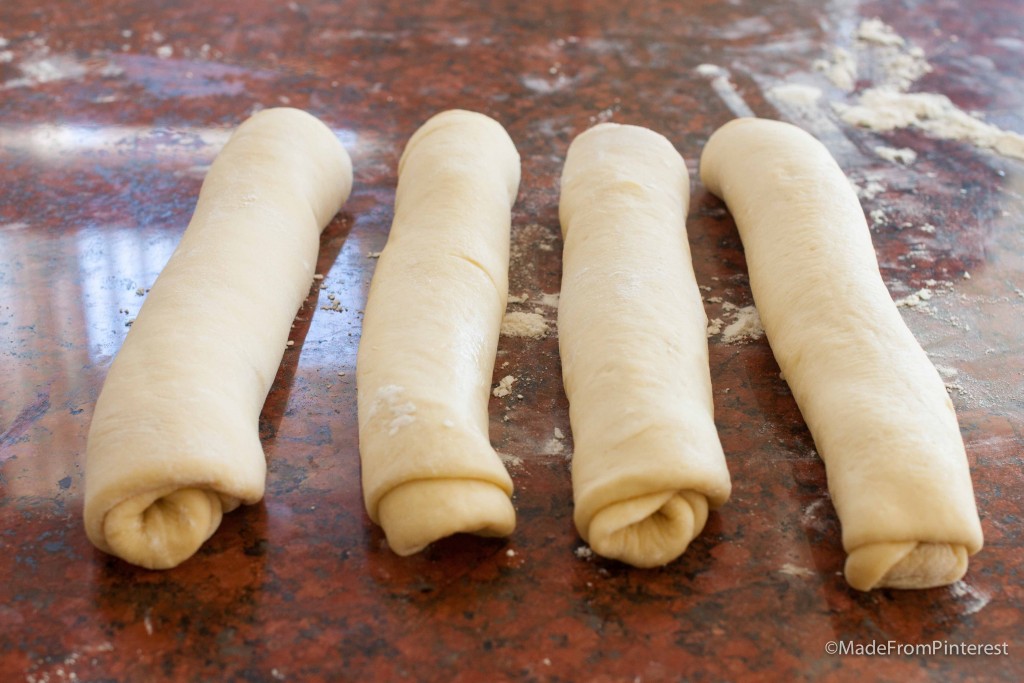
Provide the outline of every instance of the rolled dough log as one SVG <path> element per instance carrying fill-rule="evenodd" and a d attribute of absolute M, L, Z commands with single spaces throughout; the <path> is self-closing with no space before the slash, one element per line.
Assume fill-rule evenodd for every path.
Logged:
<path fill-rule="evenodd" d="M 489 441 L 487 407 L 500 326 L 507 299 L 511 208 L 517 193 L 520 176 L 519 155 L 501 124 L 481 114 L 453 109 L 432 117 L 411 137 L 400 160 L 394 219 L 387 243 L 378 260 L 368 296 L 357 362 L 359 432 L 364 500 L 369 517 L 384 528 L 390 548 L 401 556 L 415 553 L 437 539 L 462 531 L 491 537 L 511 534 L 515 525 L 511 479 Z"/>
<path fill-rule="evenodd" d="M 558 317 L 560 351 L 575 448 L 572 467 L 576 528 L 596 553 L 640 567 L 662 566 L 681 555 L 706 522 L 708 511 L 725 503 L 730 493 L 730 478 L 714 422 L 706 331 L 707 320 L 692 267 L 684 221 L 689 199 L 689 177 L 683 160 L 668 140 L 652 131 L 634 126 L 600 124 L 578 136 L 571 144 L 561 180 L 560 218 L 564 240 L 563 271 Z"/>
<path fill-rule="evenodd" d="M 744 246 L 753 294 L 767 337 L 826 466 L 829 490 L 842 526 L 847 581 L 853 588 L 925 588 L 957 582 L 966 572 L 968 556 L 980 550 L 983 541 L 965 451 L 953 407 L 940 376 L 904 322 L 882 280 L 862 208 L 844 174 L 823 145 L 796 126 L 769 120 L 739 119 L 722 126 L 710 139 L 701 157 L 701 179 L 710 191 L 724 199 L 735 219 Z"/>
<path fill-rule="evenodd" d="M 264 493 L 266 464 L 258 433 L 258 416 L 285 349 L 291 321 L 309 290 L 318 251 L 320 233 L 350 193 L 352 178 L 350 158 L 332 131 L 312 115 L 293 109 L 271 109 L 260 112 L 239 126 L 216 158 L 203 183 L 193 218 L 169 261 L 156 280 L 108 374 L 96 406 L 87 443 L 84 516 L 87 535 L 98 548 L 145 568 L 170 568 L 188 559 L 217 528 L 224 512 L 258 501 Z"/>

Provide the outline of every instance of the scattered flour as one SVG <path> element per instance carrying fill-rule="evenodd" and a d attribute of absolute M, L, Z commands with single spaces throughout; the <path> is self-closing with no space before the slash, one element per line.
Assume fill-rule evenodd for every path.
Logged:
<path fill-rule="evenodd" d="M 855 56 L 846 49 L 836 46 L 832 51 L 830 60 L 821 59 L 814 62 L 813 68 L 823 73 L 838 89 L 848 92 L 854 90 L 857 78 L 857 61 Z"/>
<path fill-rule="evenodd" d="M 722 332 L 722 341 L 726 343 L 735 343 L 750 340 L 755 340 L 763 336 L 764 330 L 755 306 L 751 305 L 736 309 L 733 321 L 726 326 Z"/>
<path fill-rule="evenodd" d="M 59 81 L 80 79 L 86 75 L 87 70 L 84 64 L 71 56 L 59 55 L 53 55 L 46 52 L 21 60 L 17 65 L 22 74 L 21 78 L 10 80 L 3 84 L 2 88 L 27 87 Z"/>
<path fill-rule="evenodd" d="M 721 317 L 714 317 L 709 319 L 707 327 L 707 337 L 710 338 L 717 335 L 721 335 L 721 341 L 730 344 L 759 339 L 764 333 L 757 310 L 753 305 L 741 307 L 727 301 L 723 301 L 721 297 L 707 297 L 704 302 L 721 305 Z"/>
<path fill-rule="evenodd" d="M 507 375 L 500 380 L 497 387 L 493 389 L 492 394 L 496 397 L 501 398 L 510 395 L 512 391 L 512 386 L 516 379 L 513 375 Z"/>
<path fill-rule="evenodd" d="M 555 455 L 563 453 L 565 448 L 564 442 L 558 439 L 554 438 L 547 440 L 542 448 L 542 454 L 547 455 Z"/>
<path fill-rule="evenodd" d="M 929 92 L 908 92 L 910 86 L 922 76 L 932 70 L 921 48 L 910 45 L 889 26 L 876 18 L 863 21 L 858 28 L 857 37 L 858 45 L 869 51 L 878 68 L 872 86 L 859 93 L 852 104 L 834 102 L 832 106 L 846 123 L 878 132 L 884 132 L 913 127 L 935 138 L 968 142 L 980 148 L 990 149 L 1003 156 L 1024 159 L 1024 136 L 1015 132 L 1003 130 L 960 109 L 946 95 Z M 834 63 L 816 63 L 815 68 L 826 73 L 840 62 L 833 54 Z M 906 154 L 899 154 L 903 158 L 889 159 L 905 163 Z"/>
<path fill-rule="evenodd" d="M 972 586 L 961 580 L 949 586 L 950 594 L 958 600 L 963 607 L 963 614 L 969 615 L 977 613 L 985 607 L 991 600 L 991 595 L 980 589 Z"/>
<path fill-rule="evenodd" d="M 541 339 L 547 334 L 548 324 L 544 317 L 538 313 L 524 312 L 510 312 L 505 314 L 500 330 L 501 334 L 505 336 Z"/>
<path fill-rule="evenodd" d="M 416 421 L 416 405 L 410 401 L 403 401 L 402 397 L 406 388 L 396 385 L 385 385 L 378 389 L 375 400 L 371 407 L 368 417 L 372 417 L 383 408 L 386 408 L 389 414 L 388 424 L 388 436 L 394 436 L 404 427 Z"/>
<path fill-rule="evenodd" d="M 523 460 L 518 456 L 502 453 L 498 453 L 500 459 L 507 469 L 517 469 L 523 466 Z"/>
<path fill-rule="evenodd" d="M 848 123 L 881 132 L 911 127 L 919 129 L 936 138 L 971 142 L 978 147 L 991 149 L 1001 155 L 1024 160 L 1024 136 L 1011 131 L 1006 131 L 985 122 L 961 110 L 944 95 L 933 93 L 907 93 L 884 88 L 873 88 L 864 92 L 856 105 L 834 104 L 842 119 Z"/>
<path fill-rule="evenodd" d="M 698 75 L 708 79 L 713 90 L 732 112 L 736 117 L 754 117 L 754 113 L 730 80 L 728 69 L 712 64 L 700 64 L 695 70 Z"/>

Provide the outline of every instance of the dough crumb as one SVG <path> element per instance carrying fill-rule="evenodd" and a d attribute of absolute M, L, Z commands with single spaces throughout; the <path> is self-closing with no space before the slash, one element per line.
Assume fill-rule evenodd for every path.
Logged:
<path fill-rule="evenodd" d="M 559 304 L 560 292 L 550 294 L 548 293 L 542 293 L 540 304 L 543 306 L 551 308 L 557 308 Z"/>
<path fill-rule="evenodd" d="M 781 84 L 770 89 L 768 94 L 777 100 L 795 107 L 802 108 L 811 108 L 816 105 L 822 94 L 821 90 L 815 87 L 801 84 Z"/>
<path fill-rule="evenodd" d="M 553 431 L 554 435 L 554 438 L 559 439 L 563 439 L 564 435 L 563 431 L 559 428 L 555 427 Z"/>
<path fill-rule="evenodd" d="M 907 148 L 895 148 L 884 146 L 877 146 L 873 149 L 878 156 L 890 162 L 899 163 L 906 165 L 911 165 L 916 161 L 917 155 L 914 150 Z"/>
<path fill-rule="evenodd" d="M 697 74 L 703 77 L 709 78 L 724 75 L 724 68 L 714 64 L 705 63 L 697 66 L 695 70 Z"/>
<path fill-rule="evenodd" d="M 709 320 L 707 328 L 707 337 L 711 337 L 720 333 L 721 333 L 724 324 L 721 318 L 715 318 L 710 320 Z"/>
<path fill-rule="evenodd" d="M 576 548 L 574 552 L 575 556 L 580 559 L 589 560 L 593 558 L 594 554 L 592 550 L 589 546 L 584 545 Z"/>
<path fill-rule="evenodd" d="M 914 308 L 926 306 L 927 302 L 932 298 L 933 292 L 927 288 L 923 288 L 907 296 L 896 300 L 895 303 L 898 307 L 912 307 Z"/>
<path fill-rule="evenodd" d="M 755 306 L 751 305 L 736 309 L 734 320 L 722 331 L 722 340 L 726 343 L 734 343 L 749 340 L 755 340 L 763 336 L 764 330 Z"/>
<path fill-rule="evenodd" d="M 813 577 L 816 573 L 812 570 L 789 563 L 785 563 L 778 571 L 780 573 L 792 576 L 801 577 Z"/>
<path fill-rule="evenodd" d="M 368 251 L 366 255 L 367 258 L 372 259 L 378 259 L 381 255 L 381 251 Z"/>
<path fill-rule="evenodd" d="M 493 389 L 492 394 L 496 397 L 501 398 L 510 395 L 512 390 L 512 385 L 517 379 L 511 375 L 507 375 L 500 380 L 497 386 Z"/>
<path fill-rule="evenodd" d="M 879 194 L 885 192 L 886 189 L 884 185 L 874 180 L 869 180 L 863 187 L 855 185 L 856 192 L 860 198 L 871 201 Z"/>
<path fill-rule="evenodd" d="M 857 37 L 858 41 L 873 43 L 879 45 L 900 47 L 905 44 L 905 40 L 899 35 L 895 31 L 892 27 L 885 24 L 880 18 L 877 17 L 863 20 L 858 28 Z"/>
<path fill-rule="evenodd" d="M 519 312 L 505 313 L 501 326 L 500 333 L 505 336 L 539 339 L 543 338 L 547 332 L 548 326 L 547 322 L 543 316 L 537 313 Z"/>
<path fill-rule="evenodd" d="M 525 292 L 518 296 L 514 295 L 509 295 L 507 301 L 509 303 L 513 303 L 517 304 L 526 302 L 529 298 L 527 293 Z"/>

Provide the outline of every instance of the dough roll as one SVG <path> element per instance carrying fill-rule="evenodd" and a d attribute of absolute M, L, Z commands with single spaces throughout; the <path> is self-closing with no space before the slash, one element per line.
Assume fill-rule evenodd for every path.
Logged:
<path fill-rule="evenodd" d="M 982 548 L 982 535 L 966 456 L 953 406 L 940 376 L 904 322 L 882 280 L 862 208 L 844 174 L 823 145 L 795 126 L 769 120 L 739 119 L 722 126 L 710 139 L 701 158 L 701 178 L 709 190 L 725 200 L 736 222 L 744 246 L 754 299 L 773 351 L 826 465 L 829 490 L 841 523 L 848 584 L 857 589 L 934 587 L 958 581 L 966 572 L 968 557 Z"/>
<path fill-rule="evenodd" d="M 413 554 L 439 538 L 460 532 L 489 536 L 508 536 L 515 527 L 511 479 L 489 441 L 488 399 L 500 327 L 507 300 L 511 212 L 520 179 L 519 155 L 501 124 L 481 114 L 453 109 L 430 118 L 410 139 L 399 162 L 394 221 L 370 285 L 357 361 L 359 433 L 364 500 L 369 517 L 384 528 L 390 548 L 399 555 Z"/>
<path fill-rule="evenodd" d="M 88 536 L 97 548 L 152 570 L 174 567 L 188 558 L 216 531 L 224 512 L 258 501 L 264 493 L 266 465 L 258 433 L 258 417 L 284 352 L 292 319 L 309 290 L 318 251 L 320 233 L 350 193 L 352 178 L 350 158 L 332 131 L 311 115 L 294 109 L 269 109 L 252 116 L 235 131 L 213 163 L 203 183 L 194 215 L 176 250 L 156 280 L 105 380 L 92 420 L 86 452 L 84 521 Z"/>
<path fill-rule="evenodd" d="M 668 140 L 653 131 L 631 125 L 601 124 L 579 135 L 570 146 L 561 180 L 560 219 L 564 241 L 562 283 L 558 314 L 559 345 L 575 448 L 572 471 L 576 529 L 596 553 L 640 567 L 662 566 L 681 555 L 705 524 L 709 510 L 724 504 L 730 493 L 730 478 L 714 421 L 706 331 L 707 319 L 693 271 L 685 226 L 690 180 L 683 160 Z"/>

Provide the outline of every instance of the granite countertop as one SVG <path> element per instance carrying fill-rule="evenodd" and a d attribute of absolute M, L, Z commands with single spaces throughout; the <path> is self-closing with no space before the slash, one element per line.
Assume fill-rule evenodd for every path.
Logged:
<path fill-rule="evenodd" d="M 1024 553 L 1021 451 L 1024 444 L 1024 160 L 1024 7 L 1014 0 L 861 2 L 700 1 L 499 3 L 493 7 L 467 0 L 242 2 L 61 1 L 4 4 L 0 11 L 0 679 L 6 681 L 284 680 L 589 681 L 752 680 L 1024 680 Z M 323 235 L 317 271 L 325 276 L 305 302 L 259 423 L 269 469 L 264 501 L 231 513 L 197 555 L 172 571 L 145 571 L 93 549 L 82 531 L 84 442 L 101 382 L 145 296 L 189 220 L 204 172 L 233 127 L 257 109 L 280 105 L 304 108 L 331 125 L 354 158 L 355 184 L 351 199 Z M 740 239 L 725 207 L 698 183 L 696 160 L 715 127 L 748 113 L 791 121 L 822 138 L 857 187 L 870 223 L 882 273 L 907 322 L 944 376 L 960 420 L 987 542 L 962 582 L 942 589 L 859 593 L 845 585 L 839 523 L 826 490 L 825 470 L 763 334 L 737 335 L 734 323 L 752 302 Z M 559 365 L 553 296 L 559 291 L 558 179 L 567 147 L 575 135 L 601 120 L 640 124 L 665 134 L 686 158 L 691 173 L 690 242 L 709 317 L 722 323 L 709 338 L 716 417 L 734 492 L 681 559 L 661 569 L 640 570 L 592 556 L 573 528 L 569 465 L 573 447 Z M 543 339 L 501 338 L 495 380 L 513 374 L 515 392 L 490 401 L 491 439 L 513 474 L 518 527 L 509 540 L 451 537 L 410 558 L 396 557 L 364 512 L 359 482 L 354 363 L 368 283 L 390 227 L 398 156 L 410 134 L 430 115 L 454 106 L 483 112 L 504 123 L 521 153 L 523 180 L 513 216 L 511 292 L 529 297 L 509 309 L 541 313 L 553 326 Z M 948 96 L 934 118 L 882 133 L 850 122 L 874 89 Z M 1007 655 L 830 655 L 828 642 L 858 644 L 1007 643 Z M 962 114 L 977 123 L 972 139 L 943 126 Z"/>

